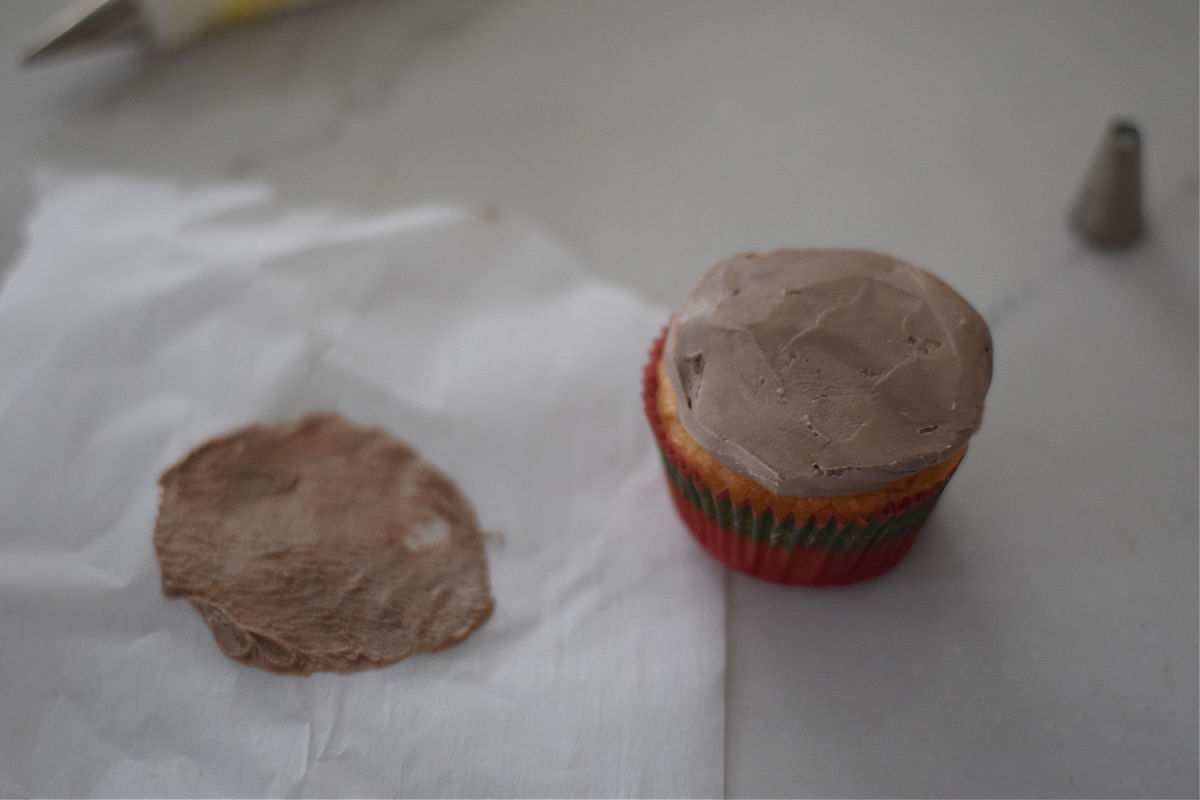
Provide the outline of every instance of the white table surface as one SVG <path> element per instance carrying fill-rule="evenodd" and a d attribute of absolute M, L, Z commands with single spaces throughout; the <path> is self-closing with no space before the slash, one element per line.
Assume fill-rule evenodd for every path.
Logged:
<path fill-rule="evenodd" d="M 164 58 L 124 50 L 23 72 L 13 66 L 23 34 L 58 4 L 7 0 L 0 4 L 0 265 L 15 259 L 35 164 L 118 171 L 185 180 L 244 178 L 274 184 L 281 203 L 372 210 L 441 199 L 495 204 L 543 221 L 578 249 L 595 272 L 672 307 L 709 265 L 729 254 L 784 245 L 845 244 L 887 250 L 939 273 L 982 310 L 996 338 L 996 370 L 983 430 L 908 560 L 885 578 L 842 590 L 796 590 L 729 576 L 726 790 L 730 796 L 1197 796 L 1197 192 L 1198 44 L 1196 3 L 674 2 L 366 0 L 236 29 Z M 1144 134 L 1147 239 L 1128 254 L 1097 257 L 1066 236 L 1061 218 L 1108 119 L 1118 113 L 1136 118 Z"/>

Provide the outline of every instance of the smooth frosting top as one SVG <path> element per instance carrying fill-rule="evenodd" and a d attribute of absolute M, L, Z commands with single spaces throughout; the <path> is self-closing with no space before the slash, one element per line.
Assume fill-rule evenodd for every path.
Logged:
<path fill-rule="evenodd" d="M 742 255 L 723 261 L 706 274 L 672 318 L 663 356 L 667 374 L 678 399 L 678 415 L 687 432 L 722 464 L 777 494 L 791 496 L 834 496 L 867 492 L 953 456 L 979 427 L 992 372 L 992 342 L 986 323 L 971 305 L 940 279 L 910 264 L 879 253 L 842 249 L 806 249 Z"/>

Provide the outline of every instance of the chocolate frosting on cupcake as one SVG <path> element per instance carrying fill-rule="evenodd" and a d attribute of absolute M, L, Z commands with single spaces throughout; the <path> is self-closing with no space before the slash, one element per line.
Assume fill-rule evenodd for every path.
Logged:
<path fill-rule="evenodd" d="M 897 259 L 867 250 L 807 249 L 735 256 L 710 269 L 673 316 L 662 359 L 677 399 L 679 417 L 688 433 L 724 466 L 754 480 L 775 494 L 793 496 L 835 496 L 866 492 L 947 459 L 960 450 L 979 426 L 992 371 L 992 344 L 987 325 L 970 304 L 937 277 Z"/>

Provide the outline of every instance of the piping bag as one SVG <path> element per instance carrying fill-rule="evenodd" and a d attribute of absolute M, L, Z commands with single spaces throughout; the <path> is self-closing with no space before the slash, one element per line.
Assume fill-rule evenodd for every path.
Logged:
<path fill-rule="evenodd" d="M 31 34 L 22 59 L 23 66 L 33 65 L 85 50 L 132 40 L 165 49 L 176 47 L 210 30 L 271 14 L 326 2 L 331 0 L 76 0 L 53 16 Z"/>

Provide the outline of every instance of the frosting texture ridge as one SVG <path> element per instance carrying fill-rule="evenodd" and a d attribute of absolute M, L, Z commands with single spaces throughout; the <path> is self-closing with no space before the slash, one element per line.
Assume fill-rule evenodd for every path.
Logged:
<path fill-rule="evenodd" d="M 987 325 L 971 305 L 937 277 L 897 259 L 867 250 L 807 249 L 737 256 L 722 262 L 707 273 L 673 316 L 662 356 L 685 429 L 723 465 L 754 480 L 777 495 L 834 496 L 867 492 L 953 456 L 979 427 L 992 371 L 992 344 Z"/>

